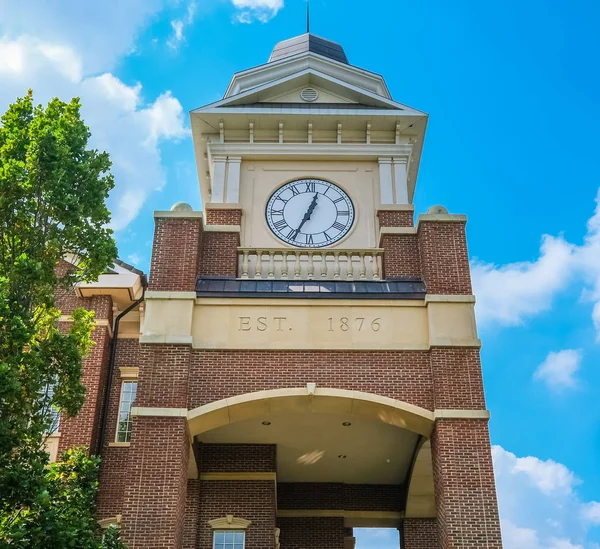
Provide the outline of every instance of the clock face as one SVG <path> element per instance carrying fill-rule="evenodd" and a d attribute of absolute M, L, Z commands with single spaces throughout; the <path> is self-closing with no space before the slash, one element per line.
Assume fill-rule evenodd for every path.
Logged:
<path fill-rule="evenodd" d="M 289 244 L 299 247 L 323 247 L 333 244 L 343 238 L 353 225 L 355 214 L 352 202 L 347 194 L 337 186 L 329 182 L 317 179 L 301 179 L 287 183 L 274 192 L 267 203 L 266 212 L 267 221 L 274 234 L 280 239 Z"/>

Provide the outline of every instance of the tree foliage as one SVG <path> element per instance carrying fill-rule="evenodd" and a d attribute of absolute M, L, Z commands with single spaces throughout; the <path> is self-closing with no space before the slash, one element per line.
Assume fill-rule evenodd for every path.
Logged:
<path fill-rule="evenodd" d="M 80 104 L 78 98 L 65 103 L 53 98 L 46 107 L 35 106 L 30 92 L 10 106 L 1 119 L 0 132 L 0 540 L 10 539 L 12 528 L 33 523 L 23 517 L 45 517 L 39 527 L 52 530 L 46 521 L 53 517 L 70 522 L 69 510 L 75 505 L 85 506 L 81 494 L 73 493 L 65 468 L 89 485 L 92 463 L 85 465 L 72 453 L 70 465 L 47 467 L 48 457 L 43 446 L 56 409 L 69 416 L 77 413 L 86 397 L 81 381 L 81 362 L 92 346 L 93 313 L 79 308 L 71 313 L 72 323 L 59 325 L 60 312 L 55 306 L 55 295 L 58 288 L 71 288 L 75 282 L 95 280 L 116 258 L 116 246 L 109 227 L 110 215 L 105 203 L 113 184 L 108 154 L 87 148 L 90 132 L 80 117 Z M 62 268 L 64 257 L 73 258 L 68 269 Z M 26 547 L 55 547 L 48 543 Z M 36 540 L 42 535 L 29 532 Z M 64 541 L 63 547 L 76 547 Z M 59 503 L 67 509 L 57 511 Z"/>

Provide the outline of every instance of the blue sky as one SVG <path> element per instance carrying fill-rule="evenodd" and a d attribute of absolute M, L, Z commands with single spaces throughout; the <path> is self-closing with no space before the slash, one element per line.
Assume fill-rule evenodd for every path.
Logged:
<path fill-rule="evenodd" d="M 600 211 L 596 209 L 599 186 L 600 104 L 600 5 L 594 1 L 510 0 L 501 3 L 431 0 L 427 2 L 312 0 L 312 32 L 342 43 L 352 64 L 383 74 L 395 99 L 431 114 L 416 195 L 417 213 L 438 202 L 454 213 L 466 213 L 480 328 L 484 345 L 482 354 L 505 542 L 507 549 L 598 549 L 600 544 L 600 405 Z M 222 97 L 232 73 L 265 62 L 275 42 L 304 32 L 304 0 L 107 0 L 97 3 L 59 0 L 52 9 L 42 0 L 19 2 L 0 0 L 0 109 L 33 86 L 36 98 L 81 96 L 95 146 L 110 151 L 117 185 L 111 200 L 121 257 L 147 270 L 153 229 L 152 211 L 183 200 L 201 208 L 187 111 Z M 359 549 L 398 547 L 387 531 L 360 533 Z"/>

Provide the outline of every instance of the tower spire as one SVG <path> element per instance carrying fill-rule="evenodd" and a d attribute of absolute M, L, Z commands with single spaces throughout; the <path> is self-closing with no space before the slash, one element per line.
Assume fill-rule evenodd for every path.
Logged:
<path fill-rule="evenodd" d="M 306 33 L 309 34 L 310 34 L 310 0 L 307 0 L 307 4 L 306 23 Z"/>

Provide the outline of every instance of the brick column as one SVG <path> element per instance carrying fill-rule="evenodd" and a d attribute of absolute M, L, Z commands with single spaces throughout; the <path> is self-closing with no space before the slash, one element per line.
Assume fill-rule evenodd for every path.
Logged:
<path fill-rule="evenodd" d="M 155 212 L 155 228 L 148 290 L 157 291 L 194 291 L 200 258 L 203 232 L 202 212 L 195 212 L 191 210 Z"/>
<path fill-rule="evenodd" d="M 136 406 L 147 411 L 142 415 L 134 415 L 128 465 L 127 484 L 124 495 L 123 512 L 123 538 L 130 549 L 181 549 L 184 537 L 184 522 L 187 500 L 188 477 L 190 453 L 190 442 L 187 425 L 187 418 L 175 413 L 166 414 L 160 409 L 187 410 L 187 401 L 190 348 L 182 345 L 161 345 L 141 344 L 139 351 L 139 379 Z"/>
<path fill-rule="evenodd" d="M 405 519 L 399 529 L 400 533 L 400 545 L 401 549 L 439 549 L 440 547 L 437 519 Z"/>
<path fill-rule="evenodd" d="M 471 295 L 472 293 L 465 227 L 467 218 L 463 215 L 435 214 L 419 215 L 417 231 L 422 271 L 428 294 L 454 294 Z"/>
<path fill-rule="evenodd" d="M 440 539 L 439 549 L 502 549 L 502 544 L 487 419 L 461 419 L 451 418 L 437 420 L 432 439 L 432 450 L 436 501 Z"/>
<path fill-rule="evenodd" d="M 72 418 L 68 418 L 63 414 L 60 421 L 59 430 L 61 434 L 58 452 L 59 456 L 66 450 L 74 446 L 85 446 L 93 452 L 95 447 L 102 399 L 107 371 L 108 357 L 111 339 L 110 326 L 112 322 L 112 298 L 108 296 L 95 296 L 91 298 L 78 298 L 70 291 L 70 297 L 64 294 L 56 301 L 63 314 L 70 314 L 75 307 L 81 307 L 95 311 L 97 324 L 91 335 L 94 345 L 88 355 L 82 362 L 82 375 L 81 382 L 86 386 L 86 399 L 79 413 Z M 64 329 L 70 329 L 70 323 L 63 321 Z"/>
<path fill-rule="evenodd" d="M 224 208 L 220 209 L 214 205 L 207 205 L 206 216 L 207 229 L 204 235 L 202 249 L 202 259 L 199 265 L 199 274 L 206 276 L 222 276 L 236 278 L 238 269 L 238 253 L 237 249 L 240 245 L 240 237 L 242 210 L 238 208 Z"/>
<path fill-rule="evenodd" d="M 377 210 L 377 216 L 379 221 L 380 233 L 379 247 L 384 249 L 383 264 L 383 278 L 421 277 L 420 257 L 416 232 L 414 228 L 414 213 L 412 207 L 407 205 L 407 210 Z"/>

